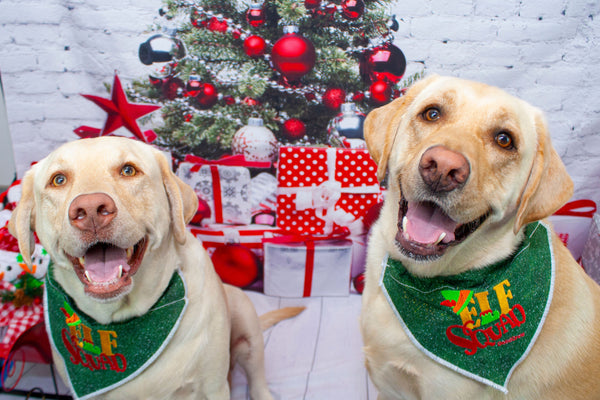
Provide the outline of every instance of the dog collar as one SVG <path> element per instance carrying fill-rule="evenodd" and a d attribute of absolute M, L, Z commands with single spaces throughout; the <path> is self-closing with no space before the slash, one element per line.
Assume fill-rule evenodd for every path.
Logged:
<path fill-rule="evenodd" d="M 451 276 L 427 278 L 419 278 L 411 275 L 401 263 L 388 257 L 384 261 L 380 285 L 389 303 L 412 342 L 423 352 L 435 361 L 468 377 L 507 393 L 507 384 L 514 369 L 525 359 L 536 340 L 545 320 L 553 295 L 555 269 L 550 232 L 547 226 L 539 222 L 527 225 L 524 239 L 515 255 L 509 259 L 480 269 Z"/>
<path fill-rule="evenodd" d="M 146 314 L 126 321 L 108 324 L 100 324 L 76 307 L 73 301 L 53 278 L 53 268 L 49 267 L 47 275 L 44 296 L 44 308 L 47 332 L 54 349 L 61 355 L 65 364 L 71 389 L 75 398 L 86 399 L 114 389 L 138 376 L 157 358 L 167 345 L 176 331 L 187 306 L 187 289 L 183 277 L 179 271 L 174 272 L 169 284 L 162 296 Z"/>

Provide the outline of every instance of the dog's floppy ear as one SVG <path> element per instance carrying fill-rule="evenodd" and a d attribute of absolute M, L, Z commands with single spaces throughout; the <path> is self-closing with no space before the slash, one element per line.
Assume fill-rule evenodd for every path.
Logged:
<path fill-rule="evenodd" d="M 374 109 L 368 114 L 364 124 L 364 136 L 369 152 L 371 156 L 378 166 L 377 175 L 380 182 L 385 178 L 388 161 L 394 142 L 396 139 L 399 124 L 405 110 L 414 99 L 419 92 L 433 80 L 437 79 L 438 75 L 434 75 L 418 81 L 408 90 L 406 94 L 384 106 Z"/>
<path fill-rule="evenodd" d="M 12 214 L 8 225 L 9 231 L 13 236 L 17 238 L 20 252 L 26 265 L 32 266 L 31 255 L 35 248 L 35 239 L 34 235 L 35 225 L 35 202 L 33 186 L 34 176 L 33 170 L 29 170 L 26 174 L 21 183 L 22 193 L 21 197 L 17 205 Z"/>
<path fill-rule="evenodd" d="M 197 211 L 198 207 L 198 200 L 197 196 L 191 187 L 185 183 L 173 173 L 165 156 L 161 153 L 157 151 L 155 156 L 160 167 L 163 183 L 170 205 L 171 221 L 175 238 L 180 244 L 184 244 L 186 239 L 186 225 L 193 217 Z"/>
<path fill-rule="evenodd" d="M 538 140 L 536 152 L 527 182 L 522 192 L 519 203 L 514 228 L 515 234 L 528 223 L 548 217 L 558 210 L 562 205 L 570 199 L 573 193 L 573 183 L 562 161 L 552 145 L 545 121 L 541 112 L 536 110 L 535 125 Z"/>

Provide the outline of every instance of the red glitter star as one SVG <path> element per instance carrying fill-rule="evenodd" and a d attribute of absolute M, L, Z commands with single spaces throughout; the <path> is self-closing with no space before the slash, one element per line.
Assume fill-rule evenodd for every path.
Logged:
<path fill-rule="evenodd" d="M 142 132 L 136 121 L 139 118 L 160 108 L 160 106 L 147 104 L 139 104 L 129 103 L 126 96 L 119 79 L 117 75 L 115 75 L 110 99 L 103 98 L 98 96 L 82 94 L 82 96 L 93 102 L 109 114 L 108 115 L 104 127 L 100 130 L 94 128 L 83 126 L 76 129 L 75 132 L 81 137 L 86 137 L 103 136 L 108 135 L 121 127 L 124 127 L 134 134 L 136 137 L 145 142 L 151 142 L 156 138 L 156 134 L 152 130 Z"/>

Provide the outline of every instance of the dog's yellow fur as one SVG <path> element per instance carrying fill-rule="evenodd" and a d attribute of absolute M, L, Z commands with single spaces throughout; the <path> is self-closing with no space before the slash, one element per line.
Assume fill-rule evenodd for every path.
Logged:
<path fill-rule="evenodd" d="M 388 192 L 379 220 L 375 223 L 369 243 L 361 323 L 367 367 L 382 399 L 478 399 L 564 399 L 577 400 L 600 399 L 600 288 L 584 272 L 557 237 L 553 235 L 554 257 L 556 261 L 556 278 L 553 300 L 544 326 L 528 357 L 517 367 L 508 384 L 508 395 L 463 376 L 433 361 L 412 344 L 394 314 L 378 285 L 382 270 L 381 264 L 386 254 L 401 261 L 412 274 L 423 277 L 455 274 L 485 266 L 508 257 L 521 241 L 523 228 L 527 223 L 548 217 L 571 197 L 573 184 L 552 145 L 541 111 L 499 89 L 482 84 L 453 78 L 432 76 L 417 83 L 402 97 L 370 113 L 365 123 L 365 136 L 371 156 L 378 162 L 380 180 L 388 173 Z M 485 222 L 462 242 L 448 248 L 440 257 L 423 260 L 408 256 L 400 250 L 397 241 L 399 204 L 401 195 L 409 200 L 438 202 L 446 214 L 458 223 L 467 223 L 489 213 Z M 424 184 L 419 172 L 419 162 L 424 152 L 435 146 L 441 146 L 465 157 L 470 167 L 469 179 L 463 185 L 439 198 L 424 197 Z M 503 130 L 511 133 L 515 148 L 509 151 L 494 143 L 494 135 Z M 431 106 L 441 111 L 441 117 L 434 121 L 427 121 L 422 114 Z"/>
<path fill-rule="evenodd" d="M 233 362 L 239 362 L 247 372 L 251 397 L 255 399 L 272 399 L 267 387 L 264 373 L 262 328 L 251 302 L 241 290 L 221 283 L 204 248 L 186 229 L 186 224 L 197 210 L 197 197 L 193 190 L 172 173 L 168 162 L 162 153 L 148 145 L 134 140 L 116 137 L 103 137 L 67 143 L 36 164 L 24 177 L 22 198 L 10 221 L 10 230 L 17 237 L 25 260 L 29 262 L 34 230 L 51 256 L 55 266 L 54 278 L 73 299 L 78 307 L 91 317 L 103 324 L 129 319 L 146 313 L 162 294 L 176 269 L 182 272 L 187 286 L 189 303 L 178 329 L 163 353 L 139 376 L 102 396 L 107 399 L 229 399 L 228 373 Z M 86 292 L 69 256 L 79 257 L 92 244 L 69 215 L 69 207 L 78 196 L 95 193 L 108 196 L 115 202 L 116 216 L 102 232 L 102 239 L 124 249 L 147 237 L 148 247 L 138 270 L 132 278 L 133 284 L 128 292 L 100 301 Z M 296 314 L 302 309 L 283 309 L 265 317 L 267 326 Z M 66 378 L 63 360 L 54 353 L 54 359 L 62 376 Z"/>

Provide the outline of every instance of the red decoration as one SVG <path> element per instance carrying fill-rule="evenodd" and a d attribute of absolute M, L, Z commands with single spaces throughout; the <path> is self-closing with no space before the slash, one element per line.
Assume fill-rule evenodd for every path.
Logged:
<path fill-rule="evenodd" d="M 266 43 L 264 39 L 256 35 L 252 35 L 247 37 L 244 41 L 243 46 L 245 52 L 249 57 L 254 58 L 262 57 L 265 53 L 266 47 Z"/>
<path fill-rule="evenodd" d="M 200 77 L 197 75 L 190 75 L 189 79 L 186 85 L 186 90 L 188 95 L 193 97 L 199 94 L 199 92 L 201 88 L 202 83 Z"/>
<path fill-rule="evenodd" d="M 218 94 L 217 90 L 213 84 L 202 82 L 199 86 L 197 92 L 195 96 L 195 102 L 198 107 L 202 109 L 209 109 L 217 103 L 218 99 Z"/>
<path fill-rule="evenodd" d="M 360 273 L 362 274 L 356 276 L 353 280 L 353 283 L 354 287 L 358 293 L 362 294 L 364 289 L 365 283 L 365 277 L 364 273 Z"/>
<path fill-rule="evenodd" d="M 291 82 L 297 81 L 303 76 L 310 72 L 314 66 L 316 59 L 316 52 L 314 46 L 309 40 L 298 34 L 296 27 L 286 27 L 284 36 L 279 39 L 273 46 L 271 54 L 271 60 L 275 69 L 280 72 L 285 79 Z"/>
<path fill-rule="evenodd" d="M 304 123 L 300 120 L 296 118 L 287 119 L 283 124 L 282 130 L 282 134 L 286 139 L 291 140 L 296 140 L 300 139 L 304 136 L 306 132 L 306 128 Z"/>
<path fill-rule="evenodd" d="M 216 248 L 211 258 L 214 265 L 215 270 L 224 282 L 239 287 L 246 287 L 256 280 L 258 276 L 259 266 L 259 262 L 255 254 L 249 249 L 239 244 L 227 244 Z"/>
<path fill-rule="evenodd" d="M 391 100 L 392 92 L 392 88 L 390 84 L 386 81 L 378 80 L 373 83 L 370 87 L 371 97 L 371 101 L 376 105 L 382 105 L 387 103 Z"/>
<path fill-rule="evenodd" d="M 343 0 L 341 4 L 343 17 L 349 20 L 354 20 L 359 18 L 363 15 L 365 7 L 363 0 Z"/>
<path fill-rule="evenodd" d="M 339 110 L 341 106 L 345 101 L 346 93 L 343 89 L 339 88 L 329 88 L 324 92 L 322 100 L 323 104 L 328 108 L 335 111 Z"/>
<path fill-rule="evenodd" d="M 227 95 L 223 97 L 223 99 L 226 105 L 232 105 L 236 103 L 236 101 L 234 97 L 230 95 Z"/>
<path fill-rule="evenodd" d="M 185 85 L 181 79 L 172 77 L 164 79 L 162 86 L 161 85 L 163 97 L 169 100 L 174 100 L 179 94 L 181 89 L 185 88 Z"/>
<path fill-rule="evenodd" d="M 197 28 L 201 28 L 206 26 L 207 22 L 206 18 L 206 14 L 197 10 L 198 9 L 193 9 L 191 13 L 190 14 L 190 19 L 193 26 Z"/>
<path fill-rule="evenodd" d="M 365 96 L 365 94 L 361 91 L 356 91 L 352 97 L 352 101 L 355 102 L 359 102 L 364 100 Z"/>
<path fill-rule="evenodd" d="M 337 10 L 337 5 L 333 3 L 329 3 L 323 8 L 321 8 L 317 10 L 317 14 L 325 17 L 329 20 L 333 20 L 335 14 Z"/>
<path fill-rule="evenodd" d="M 156 138 L 156 134 L 152 130 L 142 132 L 137 123 L 137 119 L 160 108 L 161 106 L 145 104 L 137 104 L 129 103 L 126 96 L 119 79 L 115 74 L 111 95 L 111 99 L 107 99 L 92 95 L 87 95 L 83 94 L 82 96 L 93 102 L 109 114 L 103 127 L 100 131 L 94 129 L 98 136 L 103 136 L 108 135 L 121 127 L 124 127 L 134 134 L 139 139 L 146 142 L 151 142 Z M 76 133 L 81 128 L 76 128 Z"/>
<path fill-rule="evenodd" d="M 224 33 L 227 31 L 228 23 L 224 20 L 220 20 L 216 17 L 214 17 L 209 20 L 207 27 L 211 31 Z"/>
<path fill-rule="evenodd" d="M 321 4 L 321 0 L 305 0 L 304 2 L 305 8 L 309 10 L 313 10 L 319 8 Z"/>
<path fill-rule="evenodd" d="M 307 92 L 309 93 L 305 93 L 305 98 L 309 101 L 314 101 L 316 100 L 316 96 L 315 93 L 311 92 Z"/>
<path fill-rule="evenodd" d="M 198 205 L 198 209 L 196 213 L 190 222 L 195 225 L 200 225 L 202 220 L 205 218 L 209 218 L 211 214 L 210 206 L 208 204 L 204 199 L 199 196 L 198 197 L 199 202 Z"/>
<path fill-rule="evenodd" d="M 257 27 L 262 25 L 266 22 L 265 12 L 261 4 L 257 3 L 253 3 L 250 7 L 246 13 L 246 18 L 249 24 L 253 27 Z"/>
<path fill-rule="evenodd" d="M 360 74 L 365 82 L 380 80 L 387 80 L 393 83 L 397 83 L 403 76 L 406 68 L 406 60 L 404 55 L 399 48 L 390 43 L 387 43 L 364 53 L 359 63 Z"/>
<path fill-rule="evenodd" d="M 245 104 L 249 106 L 255 106 L 260 105 L 260 102 L 257 100 L 250 97 L 246 97 L 241 101 Z"/>

